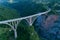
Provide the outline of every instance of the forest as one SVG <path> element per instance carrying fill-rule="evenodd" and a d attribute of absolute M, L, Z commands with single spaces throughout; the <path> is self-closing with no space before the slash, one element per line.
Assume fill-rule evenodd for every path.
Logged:
<path fill-rule="evenodd" d="M 17 39 L 14 38 L 14 32 L 10 27 L 10 26 L 4 24 L 0 24 L 0 40 L 60 40 L 60 0 L 29 0 L 31 1 L 27 0 L 23 0 L 25 1 L 20 0 L 19 2 L 15 4 L 16 3 L 11 4 L 7 3 L 4 3 L 0 4 L 0 21 L 8 20 L 13 19 L 19 18 L 31 15 L 33 15 L 40 12 L 44 12 L 48 10 L 50 7 L 51 10 L 48 14 L 39 16 L 34 22 L 32 26 L 29 26 L 26 20 L 22 20 L 19 24 L 17 28 L 17 34 L 18 32 L 17 36 L 18 35 Z M 7 4 L 7 5 L 6 6 L 6 4 Z"/>

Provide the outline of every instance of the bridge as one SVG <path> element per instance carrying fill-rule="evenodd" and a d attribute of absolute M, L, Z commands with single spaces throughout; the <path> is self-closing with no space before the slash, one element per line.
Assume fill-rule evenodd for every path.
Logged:
<path fill-rule="evenodd" d="M 21 21 L 22 20 L 24 19 L 28 22 L 29 26 L 33 26 L 32 25 L 37 17 L 43 14 L 46 14 L 52 10 L 50 9 L 47 10 L 47 11 L 40 13 L 39 13 L 32 15 L 28 16 L 15 19 L 6 20 L 4 21 L 0 21 L 0 24 L 5 24 L 11 27 L 14 32 L 14 36 L 16 40 L 17 37 L 17 29 L 18 25 Z"/>

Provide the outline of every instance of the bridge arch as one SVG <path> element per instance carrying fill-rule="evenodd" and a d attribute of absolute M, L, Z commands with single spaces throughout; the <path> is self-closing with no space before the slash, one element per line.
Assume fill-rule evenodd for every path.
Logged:
<path fill-rule="evenodd" d="M 27 18 L 25 19 L 29 25 L 29 26 L 33 26 L 31 25 L 35 22 L 34 21 L 39 17 L 38 16 Z"/>
<path fill-rule="evenodd" d="M 19 21 L 13 21 L 15 22 L 11 22 L 1 23 L 7 25 L 11 28 L 12 28 L 13 32 L 14 30 L 14 36 L 16 40 L 17 36 L 17 30 L 18 24 L 21 22 Z"/>
<path fill-rule="evenodd" d="M 8 25 L 13 29 L 15 37 L 16 40 L 17 37 L 17 27 L 20 22 L 20 21 L 25 19 L 29 24 L 29 26 L 32 26 L 33 23 L 37 17 L 43 14 L 46 14 L 52 10 L 50 9 L 44 12 L 32 15 L 24 17 L 14 19 L 2 21 L 0 21 L 0 24 L 4 24 Z"/>

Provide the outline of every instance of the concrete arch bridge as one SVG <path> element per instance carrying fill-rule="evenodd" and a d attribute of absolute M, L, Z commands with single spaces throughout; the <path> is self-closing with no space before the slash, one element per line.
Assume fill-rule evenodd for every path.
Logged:
<path fill-rule="evenodd" d="M 28 16 L 15 19 L 8 20 L 2 21 L 0 21 L 0 24 L 5 24 L 11 27 L 14 32 L 14 34 L 15 40 L 17 37 L 17 30 L 16 32 L 19 22 L 20 24 L 21 20 L 25 19 L 29 24 L 29 26 L 33 26 L 32 25 L 37 17 L 43 14 L 46 14 L 52 10 L 50 9 L 47 10 L 47 11 L 40 13 L 39 13 L 32 15 Z"/>

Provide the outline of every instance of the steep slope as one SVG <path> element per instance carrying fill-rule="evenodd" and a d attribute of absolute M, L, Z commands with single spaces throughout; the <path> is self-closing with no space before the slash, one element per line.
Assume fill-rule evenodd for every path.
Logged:
<path fill-rule="evenodd" d="M 19 18 L 20 16 L 20 15 L 15 9 L 11 9 L 3 6 L 1 4 L 0 7 L 0 20 L 6 20 L 10 19 Z"/>
<path fill-rule="evenodd" d="M 17 29 L 18 33 L 18 37 L 17 40 L 39 40 L 39 38 L 37 34 L 34 30 L 34 26 L 28 27 L 30 26 L 26 26 L 27 24 L 24 25 L 24 22 L 22 20 L 21 25 L 20 23 Z M 8 8 L 5 7 L 0 5 L 0 21 L 5 20 L 14 19 L 15 18 L 19 18 L 20 16 L 18 12 L 16 10 Z M 14 40 L 14 35 L 13 30 L 9 31 L 11 28 L 9 26 L 5 25 L 0 25 L 1 29 L 0 28 L 1 31 L 0 40 Z M 5 28 L 5 32 L 4 30 Z M 3 28 L 3 29 L 2 30 L 2 28 Z"/>

